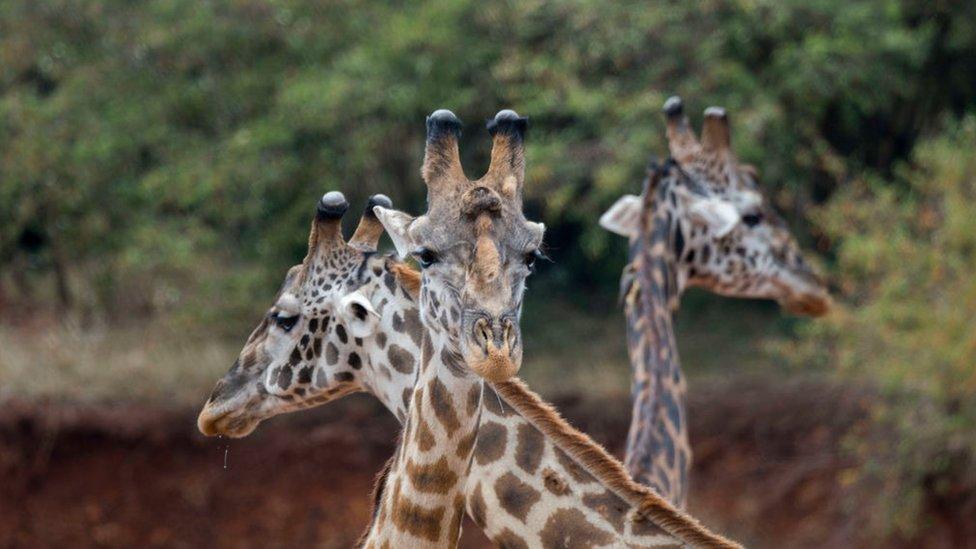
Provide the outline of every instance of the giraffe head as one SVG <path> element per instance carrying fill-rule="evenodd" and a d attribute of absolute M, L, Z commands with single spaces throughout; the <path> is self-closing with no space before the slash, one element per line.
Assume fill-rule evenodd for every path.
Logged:
<path fill-rule="evenodd" d="M 677 167 L 649 176 L 656 188 L 664 187 L 662 200 L 645 200 L 633 195 L 622 196 L 600 219 L 603 228 L 627 237 L 635 244 L 639 239 L 642 224 L 656 216 L 669 226 L 671 245 L 669 251 L 677 266 L 676 279 L 677 293 L 689 286 L 703 287 L 722 295 L 774 299 L 790 312 L 818 316 L 827 312 L 831 302 L 826 286 L 805 260 L 787 225 L 777 214 L 759 190 L 756 168 L 738 163 L 730 147 L 730 130 L 725 110 L 713 106 L 705 111 L 701 142 L 697 139 L 684 113 L 681 99 L 673 96 L 664 105 L 670 154 Z"/>
<path fill-rule="evenodd" d="M 389 199 L 381 194 L 372 197 L 353 237 L 346 243 L 342 237 L 340 222 L 349 205 L 340 192 L 329 192 L 320 199 L 310 233 L 307 257 L 289 270 L 273 304 L 249 337 L 237 360 L 215 387 L 198 418 L 198 428 L 206 435 L 247 436 L 262 420 L 275 415 L 319 405 L 363 389 L 380 390 L 377 375 L 391 376 L 391 369 L 402 375 L 412 375 L 421 337 L 421 327 L 414 298 L 406 288 L 417 283 L 404 264 L 374 253 L 383 229 L 373 212 L 374 207 L 392 207 Z M 383 398 L 400 400 L 400 395 L 376 395 Z"/>
<path fill-rule="evenodd" d="M 451 111 L 439 110 L 427 117 L 427 138 L 422 174 L 427 187 L 428 212 L 418 217 L 378 206 L 376 212 L 401 256 L 413 255 L 422 267 L 421 316 L 430 333 L 447 339 L 448 350 L 461 356 L 468 367 L 481 377 L 492 381 L 507 379 L 516 373 L 521 364 L 522 350 L 519 322 L 525 281 L 538 257 L 544 231 L 543 224 L 528 222 L 522 214 L 522 192 L 524 180 L 524 136 L 527 120 L 510 110 L 502 110 L 486 125 L 493 138 L 490 167 L 482 178 L 472 182 L 465 176 L 459 158 L 458 143 L 461 121 Z"/>

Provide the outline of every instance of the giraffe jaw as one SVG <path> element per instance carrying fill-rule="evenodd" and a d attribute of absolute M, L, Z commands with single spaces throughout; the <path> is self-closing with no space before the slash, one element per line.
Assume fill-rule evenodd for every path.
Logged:
<path fill-rule="evenodd" d="M 828 294 L 823 293 L 819 294 L 809 294 L 785 300 L 781 302 L 781 306 L 790 313 L 797 315 L 815 317 L 819 317 L 823 316 L 829 312 L 832 306 L 832 301 Z"/>

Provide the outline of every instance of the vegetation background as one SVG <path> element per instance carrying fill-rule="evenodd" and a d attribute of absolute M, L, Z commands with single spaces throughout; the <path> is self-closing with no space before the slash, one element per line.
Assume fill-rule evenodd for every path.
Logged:
<path fill-rule="evenodd" d="M 842 480 L 853 500 L 871 505 L 866 531 L 877 537 L 923 538 L 943 507 L 976 510 L 976 55 L 976 3 L 963 1 L 857 0 L 647 2 L 545 1 L 485 3 L 465 0 L 410 2 L 244 0 L 214 1 L 8 0 L 0 3 L 0 398 L 200 403 L 218 374 L 226 370 L 289 266 L 301 259 L 316 198 L 338 188 L 358 207 L 370 193 L 384 192 L 405 210 L 418 211 L 424 203 L 420 171 L 426 113 L 449 107 L 467 123 L 461 149 L 470 170 L 487 165 L 488 141 L 482 122 L 503 107 L 529 115 L 527 211 L 545 222 L 551 263 L 533 281 L 526 310 L 528 377 L 544 394 L 588 390 L 592 398 L 610 398 L 628 390 L 621 315 L 615 301 L 616 282 L 625 260 L 625 243 L 597 227 L 596 218 L 622 193 L 637 191 L 649 156 L 666 156 L 661 105 L 670 94 L 682 95 L 697 127 L 703 108 L 721 104 L 731 112 L 735 149 L 742 160 L 760 166 L 762 186 L 831 279 L 840 307 L 818 322 L 786 317 L 770 304 L 739 302 L 691 292 L 677 320 L 683 361 L 693 380 L 710 376 L 815 377 L 840 386 L 856 385 L 873 394 L 869 412 L 839 448 L 853 459 Z"/>

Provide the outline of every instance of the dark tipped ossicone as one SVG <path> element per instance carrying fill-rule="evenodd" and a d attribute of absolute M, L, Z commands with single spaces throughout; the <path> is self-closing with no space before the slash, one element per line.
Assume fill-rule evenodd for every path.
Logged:
<path fill-rule="evenodd" d="M 527 117 L 521 117 L 515 111 L 508 109 L 497 112 L 494 118 L 488 121 L 486 125 L 489 133 L 493 136 L 500 132 L 506 134 L 522 136 L 525 132 L 527 127 Z"/>
<path fill-rule="evenodd" d="M 663 112 L 669 117 L 681 116 L 683 113 L 683 104 L 682 99 L 678 96 L 672 96 L 665 101 L 663 108 Z"/>
<path fill-rule="evenodd" d="M 729 147 L 730 143 L 730 132 L 726 110 L 720 107 L 713 106 L 707 108 L 704 112 L 704 119 L 701 137 L 701 143 L 704 150 L 714 152 L 726 151 Z"/>
<path fill-rule="evenodd" d="M 379 206 L 385 209 L 392 209 L 392 202 L 390 198 L 383 194 L 375 194 L 369 198 L 364 214 L 368 217 L 377 217 L 374 211 L 374 207 Z"/>
<path fill-rule="evenodd" d="M 454 113 L 446 109 L 440 109 L 435 111 L 427 117 L 426 121 L 428 142 L 442 137 L 447 136 L 459 137 L 461 133 L 461 121 Z"/>
<path fill-rule="evenodd" d="M 725 109 L 721 107 L 716 106 L 712 106 L 705 109 L 704 114 L 705 117 L 708 118 L 727 119 L 727 113 Z"/>
<path fill-rule="evenodd" d="M 348 209 L 349 203 L 341 192 L 337 191 L 331 191 L 322 196 L 317 206 L 317 217 L 320 219 L 337 219 L 342 217 Z"/>

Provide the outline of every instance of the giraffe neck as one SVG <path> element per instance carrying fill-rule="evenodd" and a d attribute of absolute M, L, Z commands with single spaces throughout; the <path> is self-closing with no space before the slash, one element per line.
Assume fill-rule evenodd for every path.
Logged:
<path fill-rule="evenodd" d="M 620 464 L 586 436 L 567 425 L 557 413 L 517 380 L 490 387 L 467 375 L 457 355 L 444 349 L 454 349 L 439 329 L 422 337 L 416 356 L 420 357 L 418 372 L 388 367 L 385 354 L 372 355 L 363 368 L 365 389 L 379 398 L 405 424 L 403 438 L 381 483 L 373 522 L 363 541 L 369 547 L 428 545 L 449 547 L 457 543 L 461 513 L 464 507 L 487 536 L 501 546 L 571 546 L 618 545 L 645 546 L 686 544 L 722 547 L 734 546 L 676 510 L 646 488 L 631 481 Z M 415 292 L 402 287 L 373 299 L 382 318 L 379 340 L 387 346 L 399 337 L 405 348 L 413 338 L 403 336 L 404 325 L 419 320 Z M 401 398 L 383 397 L 403 393 Z"/>
<path fill-rule="evenodd" d="M 737 545 L 708 531 L 646 487 L 635 483 L 620 464 L 584 434 L 568 425 L 551 406 L 544 402 L 518 379 L 485 385 L 479 428 L 465 494 L 468 512 L 472 519 L 498 547 L 645 547 L 660 546 L 733 547 Z"/>
<path fill-rule="evenodd" d="M 398 277 L 394 269 L 410 269 L 400 264 L 394 265 L 389 259 L 375 267 L 373 285 L 375 294 L 372 300 L 380 317 L 379 327 L 364 347 L 367 353 L 362 365 L 362 389 L 378 398 L 385 407 L 390 410 L 401 424 L 406 421 L 409 407 L 420 368 L 421 346 L 425 331 L 420 319 L 415 291 L 406 287 Z"/>
<path fill-rule="evenodd" d="M 480 379 L 467 371 L 461 358 L 453 349 L 448 338 L 427 332 L 423 338 L 420 370 L 417 377 L 401 438 L 388 474 L 384 480 L 378 510 L 365 540 L 365 547 L 403 546 L 456 547 L 464 510 L 463 494 L 478 426 L 482 385 Z"/>
<path fill-rule="evenodd" d="M 684 507 L 687 499 L 691 454 L 686 421 L 686 384 L 681 369 L 673 327 L 672 311 L 676 308 L 679 292 L 679 276 L 674 250 L 683 245 L 684 239 L 680 221 L 671 210 L 656 211 L 633 246 L 631 264 L 627 267 L 632 280 L 625 293 L 625 311 L 627 322 L 628 351 L 633 369 L 632 398 L 633 404 L 632 419 L 627 438 L 625 463 L 628 471 L 635 480 L 650 487 L 679 507 Z M 657 204 L 667 204 L 665 189 L 656 189 L 658 196 Z"/>

